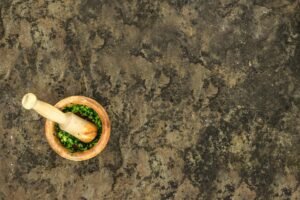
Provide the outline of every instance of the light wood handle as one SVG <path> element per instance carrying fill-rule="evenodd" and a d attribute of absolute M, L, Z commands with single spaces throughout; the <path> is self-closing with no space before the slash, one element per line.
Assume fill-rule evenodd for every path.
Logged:
<path fill-rule="evenodd" d="M 44 117 L 50 120 L 60 124 L 64 124 L 67 123 L 67 118 L 65 114 L 61 111 L 53 106 L 49 104 L 39 100 L 37 98 L 34 94 L 30 93 L 29 93 L 25 95 L 24 96 L 22 100 L 22 104 L 24 108 L 29 110 L 32 109 Z"/>
<path fill-rule="evenodd" d="M 73 113 L 69 112 L 68 113 L 64 113 L 55 107 L 49 104 L 39 100 L 37 98 L 34 94 L 30 93 L 29 93 L 25 95 L 24 96 L 22 100 L 22 104 L 24 108 L 29 110 L 32 109 L 44 117 L 54 122 L 58 123 L 60 128 L 65 131 L 69 133 L 83 142 L 87 142 L 86 143 L 90 142 L 96 137 L 97 133 L 97 127 L 92 123 L 81 118 Z"/>

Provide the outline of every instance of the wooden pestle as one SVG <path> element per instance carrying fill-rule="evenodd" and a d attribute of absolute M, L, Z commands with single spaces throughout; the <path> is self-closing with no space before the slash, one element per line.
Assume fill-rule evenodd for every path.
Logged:
<path fill-rule="evenodd" d="M 39 100 L 37 98 L 34 94 L 30 93 L 28 93 L 23 97 L 22 101 L 22 105 L 24 108 L 29 110 L 32 109 L 44 117 L 59 124 L 59 127 L 63 130 L 69 133 L 83 142 L 87 143 L 90 142 L 96 137 L 97 133 L 97 128 L 94 124 L 83 119 L 71 112 L 64 113 L 57 108 L 49 104 Z"/>

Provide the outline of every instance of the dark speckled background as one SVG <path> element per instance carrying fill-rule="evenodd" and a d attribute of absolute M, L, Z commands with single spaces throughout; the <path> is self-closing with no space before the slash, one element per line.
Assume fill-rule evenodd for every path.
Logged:
<path fill-rule="evenodd" d="M 106 0 L 0 0 L 0 129 L 0 200 L 47 199 L 97 200 L 102 199 L 172 199 L 183 200 L 202 199 L 249 200 L 254 199 L 265 200 L 300 199 L 300 2 L 296 0 L 170 0 L 166 1 L 134 0 L 128 1 Z M 73 95 L 82 95 L 97 99 L 107 110 L 112 122 L 111 140 L 106 150 L 94 159 L 78 163 L 66 160 L 55 154 L 48 145 L 43 132 L 44 120 L 35 113 L 22 109 L 20 104 L 22 96 L 29 91 L 37 94 L 39 98 L 53 104 L 65 97 Z"/>

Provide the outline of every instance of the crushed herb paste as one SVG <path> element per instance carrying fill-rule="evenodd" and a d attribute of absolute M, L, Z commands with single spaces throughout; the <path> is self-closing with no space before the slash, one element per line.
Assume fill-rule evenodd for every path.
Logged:
<path fill-rule="evenodd" d="M 79 105 L 75 104 L 75 105 L 68 106 L 62 109 L 63 112 L 71 112 L 83 118 L 84 119 L 93 123 L 97 126 L 98 130 L 95 139 L 88 143 L 81 142 L 81 141 L 67 132 L 61 130 L 57 123 L 55 126 L 55 130 L 56 130 L 55 134 L 63 146 L 72 152 L 81 152 L 89 149 L 93 147 L 98 141 L 101 135 L 102 130 L 102 126 L 101 121 L 96 111 L 84 105 Z"/>

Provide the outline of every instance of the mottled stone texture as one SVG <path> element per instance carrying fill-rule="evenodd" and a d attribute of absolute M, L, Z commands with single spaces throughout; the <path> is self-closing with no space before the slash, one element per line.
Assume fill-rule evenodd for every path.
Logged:
<path fill-rule="evenodd" d="M 123 199 L 227 199 L 263 200 L 274 199 L 300 199 L 300 6 L 298 0 L 222 0 L 218 1 L 202 0 L 134 0 L 128 1 L 108 0 L 0 0 L 0 129 L 0 196 L 0 200 L 23 199 L 70 199 L 74 200 Z M 83 95 L 99 101 L 107 110 L 112 122 L 111 138 L 106 150 L 94 159 L 78 163 L 66 160 L 55 154 L 50 148 L 44 136 L 44 120 L 35 113 L 22 109 L 20 103 L 22 96 L 28 91 L 36 93 L 39 98 L 53 104 L 65 97 L 73 95 Z"/>

